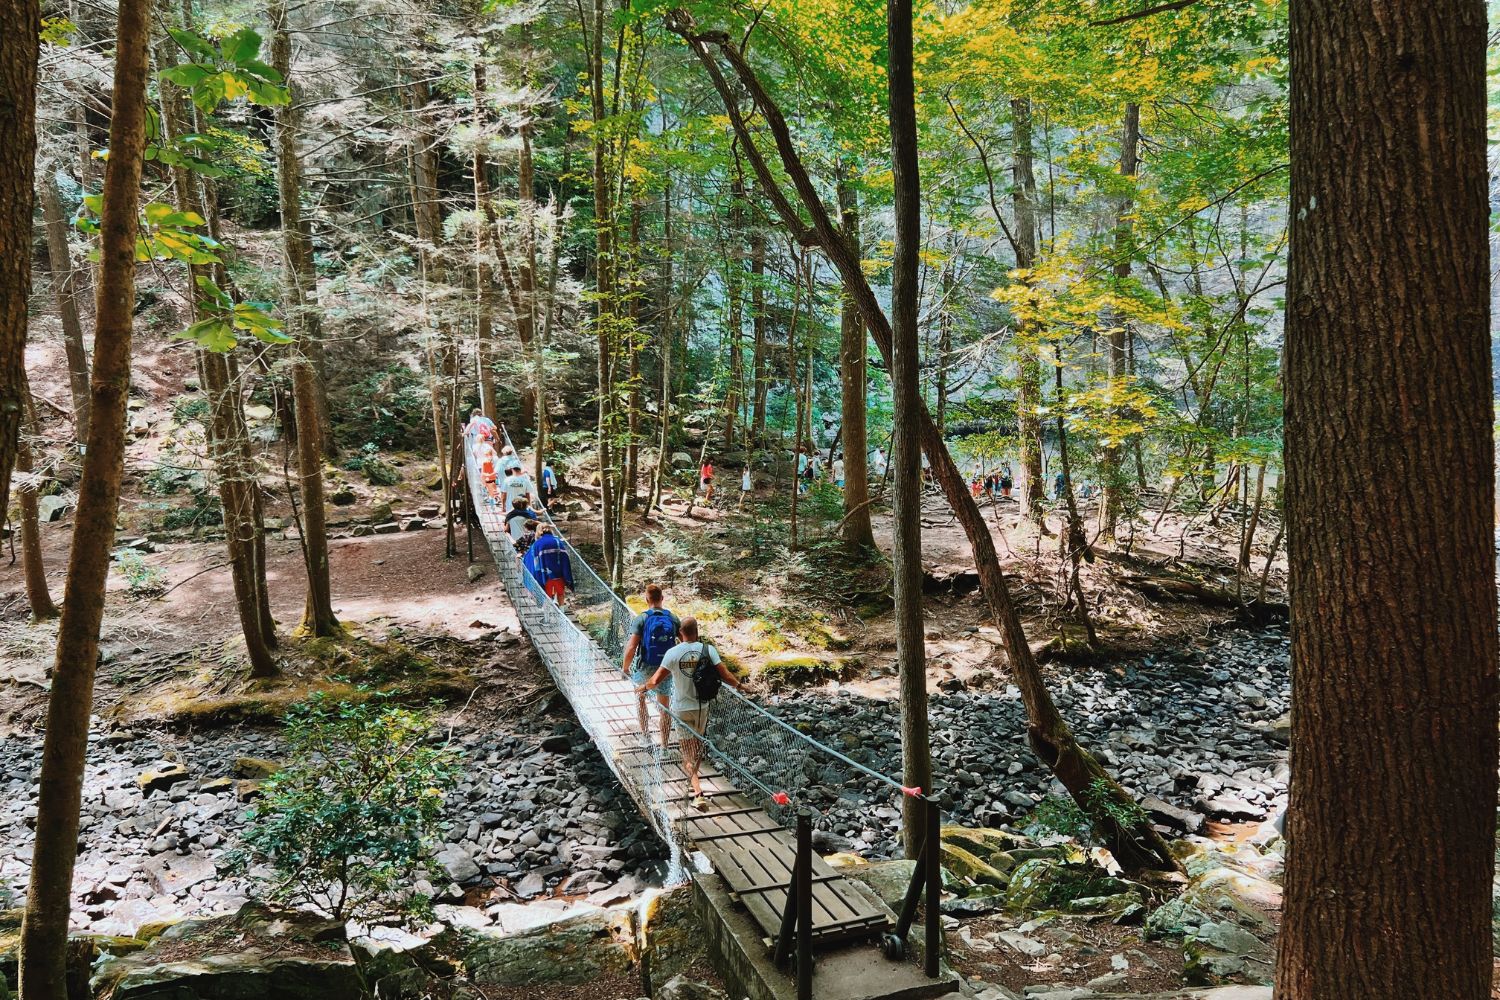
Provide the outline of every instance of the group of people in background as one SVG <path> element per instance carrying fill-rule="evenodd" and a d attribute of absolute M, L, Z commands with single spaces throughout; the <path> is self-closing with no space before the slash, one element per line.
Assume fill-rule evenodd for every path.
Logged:
<path fill-rule="evenodd" d="M 543 513 L 531 508 L 534 493 L 543 512 L 548 508 L 558 489 L 558 479 L 549 461 L 544 461 L 539 494 L 514 449 L 508 444 L 500 445 L 498 427 L 480 409 L 474 409 L 463 433 L 474 455 L 485 492 L 485 504 L 504 510 L 504 527 L 526 570 L 543 589 L 546 596 L 561 605 L 567 591 L 574 588 L 571 561 L 566 548 Z"/>

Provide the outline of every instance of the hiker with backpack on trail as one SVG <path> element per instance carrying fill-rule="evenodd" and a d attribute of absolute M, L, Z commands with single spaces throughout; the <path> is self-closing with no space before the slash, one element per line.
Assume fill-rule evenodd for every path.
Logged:
<path fill-rule="evenodd" d="M 649 727 L 646 703 L 646 688 L 655 686 L 641 684 L 656 673 L 668 651 L 676 645 L 681 622 L 674 613 L 663 606 L 664 592 L 659 585 L 652 583 L 645 588 L 647 608 L 632 620 L 629 637 L 623 653 L 622 674 L 637 686 L 639 718 L 642 732 L 649 740 Z M 660 741 L 663 749 L 668 748 L 670 733 L 670 717 L 666 711 L 673 689 L 670 678 L 665 687 L 657 690 L 656 697 L 662 710 L 660 724 Z"/>
<path fill-rule="evenodd" d="M 724 683 L 743 691 L 743 684 L 724 663 L 713 645 L 700 639 L 697 619 L 690 616 L 682 619 L 679 629 L 680 642 L 669 650 L 651 677 L 636 688 L 643 700 L 646 691 L 666 682 L 671 693 L 670 715 L 663 714 L 663 723 L 675 717 L 681 727 L 681 745 L 683 765 L 693 793 L 692 807 L 700 812 L 708 809 L 708 801 L 702 789 L 699 771 L 710 707 Z"/>

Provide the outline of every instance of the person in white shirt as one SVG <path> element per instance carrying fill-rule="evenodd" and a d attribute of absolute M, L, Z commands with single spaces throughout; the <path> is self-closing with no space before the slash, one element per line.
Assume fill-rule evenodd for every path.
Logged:
<path fill-rule="evenodd" d="M 832 476 L 837 486 L 842 489 L 845 483 L 845 464 L 841 452 L 834 460 L 832 464 Z"/>
<path fill-rule="evenodd" d="M 694 797 L 691 804 L 700 811 L 707 808 L 698 772 L 703 750 L 702 736 L 706 731 L 711 701 L 700 701 L 693 675 L 703 656 L 716 668 L 720 681 L 742 691 L 743 684 L 724 663 L 714 647 L 700 639 L 698 623 L 695 617 L 682 618 L 679 627 L 680 642 L 666 653 L 655 673 L 635 690 L 641 695 L 672 677 L 670 712 L 678 724 L 684 769 L 687 773 Z"/>
<path fill-rule="evenodd" d="M 871 464 L 875 477 L 883 479 L 886 475 L 888 464 L 888 459 L 883 447 L 876 447 L 874 458 Z"/>
<path fill-rule="evenodd" d="M 524 499 L 529 502 L 534 493 L 534 488 L 531 478 L 522 471 L 519 465 L 515 465 L 504 481 L 504 489 L 508 502 L 512 504 L 519 499 Z"/>
<path fill-rule="evenodd" d="M 751 473 L 748 462 L 742 471 L 740 486 L 740 496 L 739 507 L 742 509 L 746 500 L 753 488 Z"/>

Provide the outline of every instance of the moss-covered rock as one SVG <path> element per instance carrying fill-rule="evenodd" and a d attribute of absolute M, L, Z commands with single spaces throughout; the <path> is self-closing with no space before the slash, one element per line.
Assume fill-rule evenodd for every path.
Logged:
<path fill-rule="evenodd" d="M 266 759 L 246 756 L 236 758 L 233 767 L 233 774 L 235 778 L 250 779 L 260 779 L 269 778 L 277 772 L 281 766 L 278 762 Z"/>
<path fill-rule="evenodd" d="M 786 651 L 768 657 L 760 664 L 758 674 L 772 686 L 816 683 L 843 678 L 845 670 L 844 660 L 813 653 Z"/>
<path fill-rule="evenodd" d="M 981 885 L 988 885 L 1003 889 L 1008 885 L 1009 880 L 1005 872 L 991 865 L 957 844 L 946 841 L 942 844 L 942 864 L 960 877 Z"/>
<path fill-rule="evenodd" d="M 1132 891 L 1136 888 L 1126 881 L 1109 876 L 1104 870 L 1092 864 L 1064 863 L 1039 858 L 1023 862 L 1011 873 L 1006 898 L 1006 909 L 1019 913 L 1063 909 L 1076 900 L 1089 897 L 1111 896 Z"/>

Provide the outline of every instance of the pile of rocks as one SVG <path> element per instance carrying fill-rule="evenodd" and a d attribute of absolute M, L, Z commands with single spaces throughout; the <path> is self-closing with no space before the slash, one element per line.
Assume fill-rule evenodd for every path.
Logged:
<path fill-rule="evenodd" d="M 1286 784 L 1284 717 L 1289 705 L 1289 640 L 1283 630 L 1232 633 L 1206 645 L 1166 656 L 1145 657 L 1109 671 L 1071 669 L 1053 683 L 1053 696 L 1082 741 L 1172 835 L 1199 832 L 1205 819 L 1261 821 L 1284 805 Z M 935 696 L 930 703 L 934 766 L 942 781 L 945 809 L 952 822 L 996 828 L 1021 823 L 1045 797 L 1064 791 L 1027 747 L 1025 716 L 1018 689 L 1012 685 L 993 691 L 956 691 Z M 822 812 L 823 846 L 881 856 L 899 855 L 899 805 L 888 785 L 862 779 L 848 767 L 822 760 L 800 763 L 800 775 L 782 776 L 785 783 L 810 784 L 810 796 Z M 899 706 L 844 693 L 805 692 L 776 699 L 772 709 L 793 726 L 880 773 L 901 774 Z"/>
<path fill-rule="evenodd" d="M 229 872 L 227 853 L 235 847 L 249 807 L 282 751 L 278 733 L 247 730 L 199 732 L 188 739 L 124 732 L 96 733 L 91 740 L 85 784 L 75 891 L 77 920 L 84 929 L 106 934 L 134 934 L 144 925 L 237 908 L 249 893 L 245 879 Z M 426 887 L 441 901 L 482 900 L 493 910 L 538 897 L 564 895 L 604 903 L 636 894 L 644 885 L 660 881 L 664 848 L 638 815 L 591 744 L 569 723 L 542 722 L 510 732 L 476 731 L 458 735 L 468 761 L 467 773 L 448 800 L 448 831 L 436 854 L 452 883 Z M 41 742 L 0 742 L 0 894 L 24 895 L 32 855 Z"/>

